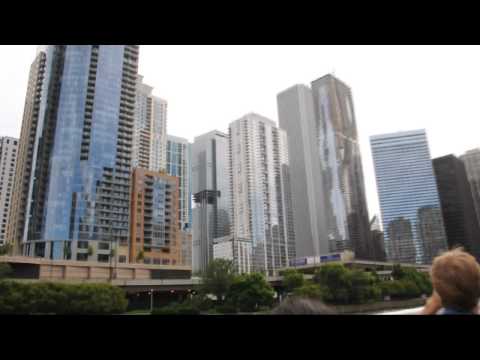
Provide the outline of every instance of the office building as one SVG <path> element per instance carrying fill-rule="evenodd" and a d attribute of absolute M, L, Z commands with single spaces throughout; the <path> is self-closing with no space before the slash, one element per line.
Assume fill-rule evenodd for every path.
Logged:
<path fill-rule="evenodd" d="M 50 45 L 39 47 L 36 58 L 31 67 L 18 152 L 11 225 L 9 229 L 9 239 L 15 241 L 17 252 L 22 250 L 25 255 L 55 259 L 110 261 L 112 244 L 127 247 L 129 237 L 129 218 L 133 131 L 139 47 L 135 45 Z M 87 248 L 88 258 L 84 253 Z"/>
<path fill-rule="evenodd" d="M 389 261 L 394 261 L 421 264 L 428 264 L 441 251 L 447 248 L 447 241 L 441 211 L 440 200 L 438 192 L 426 134 L 424 130 L 415 130 L 374 136 L 370 138 L 381 210 L 386 253 Z"/>
<path fill-rule="evenodd" d="M 7 237 L 7 226 L 9 223 L 10 208 L 12 203 L 13 193 L 12 193 L 15 180 L 15 171 L 18 147 L 18 139 L 10 137 L 0 137 L 0 246 L 5 244 Z"/>
<path fill-rule="evenodd" d="M 136 168 L 133 173 L 131 203 L 131 213 L 132 217 L 130 237 L 131 241 L 129 252 L 130 262 L 142 262 L 146 264 L 167 265 L 182 265 L 182 239 L 178 225 L 178 178 L 164 173 L 149 171 L 142 168 Z"/>
<path fill-rule="evenodd" d="M 290 259 L 295 258 L 295 238 L 291 205 L 291 194 L 289 180 L 289 165 L 287 141 L 285 131 L 278 128 L 273 121 L 257 114 L 251 113 L 231 123 L 229 127 L 232 201 L 233 228 L 232 235 L 239 239 L 252 239 L 252 271 L 260 271 L 272 276 L 280 268 L 288 266 Z"/>
<path fill-rule="evenodd" d="M 468 179 L 464 163 L 453 154 L 433 159 L 433 163 L 437 184 L 446 234 L 449 248 L 461 246 L 471 253 L 478 259 L 480 259 L 480 227 L 477 218 L 471 188 Z"/>
<path fill-rule="evenodd" d="M 191 173 L 191 145 L 187 139 L 168 135 L 167 138 L 167 153 L 166 170 L 169 175 L 179 177 L 179 202 L 178 206 L 179 216 L 179 221 L 178 226 L 182 231 L 191 232 L 192 216 L 192 208 Z"/>
<path fill-rule="evenodd" d="M 291 172 L 291 178 L 297 256 L 302 257 L 315 256 L 352 249 L 358 259 L 372 259 L 372 250 L 370 244 L 369 222 L 361 158 L 351 90 L 346 84 L 330 74 L 311 82 L 311 87 L 303 85 L 296 85 L 278 94 L 277 98 L 280 128 L 287 132 Z"/>
<path fill-rule="evenodd" d="M 228 135 L 218 131 L 212 131 L 196 137 L 192 146 L 192 189 L 194 204 L 192 211 L 193 216 L 192 261 L 193 272 L 205 271 L 208 264 L 213 258 L 213 240 L 230 234 L 231 228 L 231 199 L 230 178 L 229 145 Z"/>
<path fill-rule="evenodd" d="M 153 88 L 143 82 L 143 76 L 138 75 L 136 85 L 137 89 L 136 94 L 134 132 L 134 136 L 133 155 L 132 159 L 133 167 L 140 167 L 154 171 L 166 170 L 166 159 L 167 137 L 166 131 L 167 115 L 167 101 L 156 96 L 152 95 Z"/>
<path fill-rule="evenodd" d="M 250 273 L 252 269 L 252 241 L 248 239 L 235 238 L 232 234 L 221 238 L 214 239 L 214 259 L 225 259 L 233 262 L 236 273 L 239 274 Z"/>
<path fill-rule="evenodd" d="M 384 240 L 383 231 L 381 230 L 379 217 L 376 215 L 370 220 L 370 226 L 371 256 L 372 260 L 379 261 L 386 261 L 386 256 L 384 244 Z"/>
<path fill-rule="evenodd" d="M 480 148 L 467 151 L 464 155 L 460 156 L 460 158 L 464 163 L 468 179 L 472 193 L 477 220 L 480 224 Z"/>

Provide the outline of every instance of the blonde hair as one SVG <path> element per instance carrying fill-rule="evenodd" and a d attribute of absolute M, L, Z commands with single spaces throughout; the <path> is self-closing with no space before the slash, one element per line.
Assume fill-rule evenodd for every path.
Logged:
<path fill-rule="evenodd" d="M 472 255 L 464 252 L 462 248 L 457 248 L 446 252 L 435 258 L 433 262 L 431 271 L 432 283 L 434 289 L 441 298 L 443 306 L 469 311 L 474 309 L 478 304 L 480 297 L 480 266 Z"/>

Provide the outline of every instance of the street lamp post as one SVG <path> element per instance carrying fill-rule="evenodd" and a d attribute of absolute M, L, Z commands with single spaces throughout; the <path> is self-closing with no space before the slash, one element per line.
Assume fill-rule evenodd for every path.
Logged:
<path fill-rule="evenodd" d="M 153 289 L 150 289 L 150 293 L 149 291 L 150 297 L 150 312 L 153 312 Z"/>

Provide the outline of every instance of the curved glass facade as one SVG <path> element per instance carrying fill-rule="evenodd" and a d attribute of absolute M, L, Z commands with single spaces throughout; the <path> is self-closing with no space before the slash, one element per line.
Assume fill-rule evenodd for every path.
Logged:
<path fill-rule="evenodd" d="M 30 182 L 31 189 L 27 202 L 30 219 L 25 228 L 27 242 L 49 242 L 41 252 L 45 257 L 64 258 L 66 242 L 75 243 L 80 241 L 99 240 L 127 242 L 129 226 L 129 202 L 133 117 L 138 59 L 138 45 L 68 45 L 64 46 L 47 46 L 46 51 L 47 60 L 46 79 L 41 96 L 41 109 L 37 126 L 38 142 L 32 155 L 32 162 L 36 172 Z M 70 247 L 68 253 L 75 258 L 75 248 L 72 255 Z M 25 253 L 33 253 L 28 247 Z"/>
<path fill-rule="evenodd" d="M 374 136 L 370 137 L 382 215 L 386 252 L 389 260 L 394 261 L 419 263 L 429 263 L 438 252 L 447 247 L 446 237 L 441 212 L 440 202 L 425 130 L 419 130 Z"/>

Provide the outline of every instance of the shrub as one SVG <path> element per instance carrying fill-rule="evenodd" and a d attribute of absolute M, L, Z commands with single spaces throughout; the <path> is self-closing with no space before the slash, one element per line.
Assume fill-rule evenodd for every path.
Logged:
<path fill-rule="evenodd" d="M 215 309 L 218 313 L 225 314 L 234 314 L 238 312 L 237 308 L 234 304 L 230 302 L 227 302 L 222 305 L 217 306 Z"/>
<path fill-rule="evenodd" d="M 10 254 L 13 248 L 11 244 L 9 243 L 7 243 L 3 245 L 0 245 L 0 256 L 2 255 L 6 255 Z"/>
<path fill-rule="evenodd" d="M 161 308 L 157 308 L 152 311 L 152 315 L 200 315 L 200 310 L 196 306 L 191 303 L 187 301 L 183 303 L 177 304 L 179 303 L 173 303 L 167 306 Z"/>
<path fill-rule="evenodd" d="M 9 277 L 13 272 L 12 268 L 11 267 L 8 263 L 0 263 L 0 280 Z"/>
<path fill-rule="evenodd" d="M 320 286 L 315 284 L 306 284 L 308 285 L 304 285 L 301 287 L 297 288 L 293 291 L 293 295 L 295 296 L 307 298 L 318 299 L 322 299 L 322 290 Z"/>
<path fill-rule="evenodd" d="M 0 281 L 0 313 L 6 314 L 10 313 L 17 314 L 115 314 L 125 312 L 128 304 L 124 291 L 121 289 L 108 284 L 64 284 L 43 282 L 37 283 L 21 283 L 13 281 Z"/>

